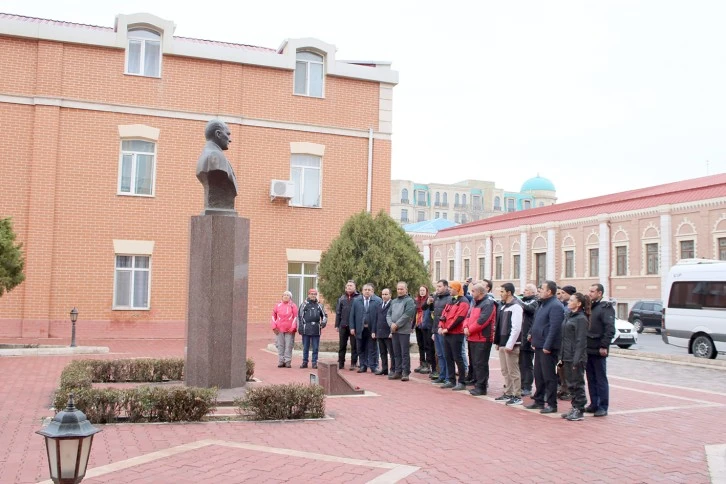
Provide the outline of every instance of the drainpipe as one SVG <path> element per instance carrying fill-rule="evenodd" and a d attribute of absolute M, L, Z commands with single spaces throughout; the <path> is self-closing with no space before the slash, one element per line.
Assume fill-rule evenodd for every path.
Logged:
<path fill-rule="evenodd" d="M 368 140 L 368 160 L 367 183 L 367 212 L 371 214 L 372 206 L 372 173 L 373 151 L 373 129 L 369 127 Z"/>

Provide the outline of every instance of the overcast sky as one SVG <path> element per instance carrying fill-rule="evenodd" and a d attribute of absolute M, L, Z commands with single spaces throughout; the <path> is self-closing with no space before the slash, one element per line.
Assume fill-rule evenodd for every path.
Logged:
<path fill-rule="evenodd" d="M 524 180 L 538 173 L 554 182 L 561 202 L 726 171 L 726 2 L 719 0 L 607 0 L 457 1 L 369 0 L 364 2 L 264 0 L 238 2 L 1 0 L 0 11 L 112 27 L 116 13 L 149 12 L 177 23 L 176 35 L 249 44 L 277 48 L 285 38 L 315 37 L 338 46 L 338 59 L 392 61 L 401 81 L 394 91 L 392 177 L 426 181 L 455 182 L 467 178 L 491 180 L 504 190 L 517 191 Z"/>

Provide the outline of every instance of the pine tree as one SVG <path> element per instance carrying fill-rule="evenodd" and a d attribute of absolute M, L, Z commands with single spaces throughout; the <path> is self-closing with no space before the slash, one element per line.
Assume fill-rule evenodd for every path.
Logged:
<path fill-rule="evenodd" d="M 421 285 L 430 286 L 429 276 L 417 247 L 411 238 L 384 210 L 375 217 L 365 211 L 349 218 L 341 229 L 339 236 L 322 255 L 318 270 L 318 288 L 327 303 L 334 309 L 337 299 L 343 293 L 347 280 L 354 280 L 359 290 L 364 283 L 373 283 L 377 294 L 384 288 L 392 289 L 392 297 L 396 297 L 396 284 L 401 280 L 408 284 L 410 295 L 415 295 Z"/>
<path fill-rule="evenodd" d="M 0 219 L 0 297 L 7 291 L 11 291 L 15 287 L 24 281 L 25 277 L 23 272 L 24 266 L 24 258 L 21 249 L 23 244 L 14 244 L 16 236 L 12 228 L 11 218 Z"/>

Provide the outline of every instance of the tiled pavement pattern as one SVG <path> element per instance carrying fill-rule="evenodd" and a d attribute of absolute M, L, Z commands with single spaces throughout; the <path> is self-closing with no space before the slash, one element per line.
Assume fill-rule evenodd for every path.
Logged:
<path fill-rule="evenodd" d="M 95 439 L 88 470 L 115 464 L 121 469 L 90 478 L 83 482 L 225 483 L 248 482 L 389 482 L 398 479 L 384 468 L 344 462 L 370 461 L 418 468 L 399 482 L 710 482 L 704 445 L 725 444 L 726 372 L 654 362 L 610 358 L 611 405 L 609 417 L 572 422 L 495 402 L 502 380 L 497 359 L 491 359 L 490 396 L 474 398 L 465 393 L 439 389 L 422 376 L 416 376 L 409 382 L 389 381 L 384 377 L 342 371 L 349 381 L 379 395 L 374 397 L 328 399 L 327 412 L 333 420 L 277 423 L 223 422 L 185 424 L 108 424 Z M 0 357 L 0 483 L 29 483 L 47 480 L 48 472 L 43 439 L 33 433 L 40 428 L 42 418 L 51 415 L 47 407 L 61 371 L 72 356 Z M 276 357 L 263 349 L 272 338 L 257 329 L 249 336 L 248 353 L 256 360 L 256 376 L 265 384 L 308 380 L 309 370 L 293 369 L 276 369 Z M 80 344 L 110 346 L 111 353 L 97 358 L 183 356 L 183 340 L 150 341 L 84 341 Z M 171 455 L 136 465 L 132 463 L 161 451 L 169 451 Z M 212 440 L 220 443 L 187 450 L 184 446 Z M 298 457 L 295 451 L 308 453 L 316 458 Z M 561 401 L 560 413 L 569 409 L 569 404 Z"/>

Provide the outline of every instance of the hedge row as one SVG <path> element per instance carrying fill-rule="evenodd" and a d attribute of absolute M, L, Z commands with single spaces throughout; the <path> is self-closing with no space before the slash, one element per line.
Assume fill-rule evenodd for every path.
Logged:
<path fill-rule="evenodd" d="M 234 403 L 237 407 L 238 414 L 250 420 L 279 420 L 313 418 L 323 418 L 325 414 L 325 395 L 323 387 L 319 385 L 291 384 L 277 384 L 248 389 L 244 397 L 235 399 Z"/>

